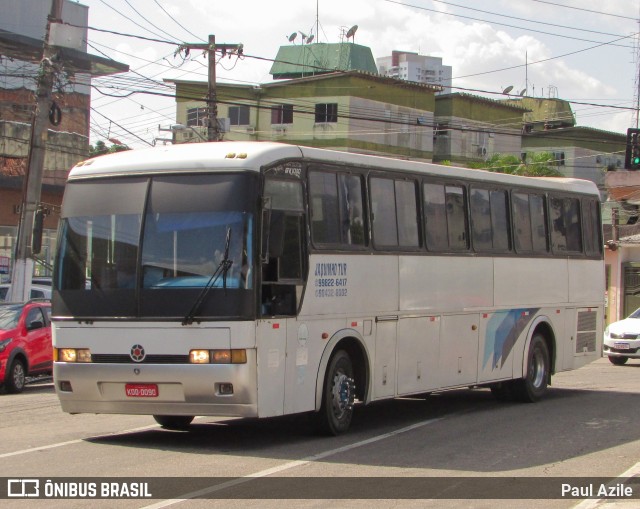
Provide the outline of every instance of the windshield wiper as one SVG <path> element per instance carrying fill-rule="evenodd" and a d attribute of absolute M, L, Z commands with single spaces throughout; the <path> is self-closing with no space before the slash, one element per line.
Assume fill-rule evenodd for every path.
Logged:
<path fill-rule="evenodd" d="M 181 325 L 190 325 L 194 322 L 194 317 L 198 314 L 205 299 L 211 288 L 213 288 L 221 275 L 222 277 L 224 290 L 226 291 L 227 274 L 233 263 L 233 261 L 229 259 L 229 255 L 231 234 L 231 227 L 228 227 L 226 233 L 225 248 L 223 258 L 209 279 L 207 283 L 203 288 L 188 313 L 184 318 Z"/>

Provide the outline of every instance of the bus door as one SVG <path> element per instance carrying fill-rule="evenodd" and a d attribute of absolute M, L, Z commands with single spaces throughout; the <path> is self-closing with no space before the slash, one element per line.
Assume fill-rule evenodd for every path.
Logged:
<path fill-rule="evenodd" d="M 284 412 L 285 402 L 290 400 L 287 373 L 295 370 L 295 364 L 291 366 L 291 358 L 295 362 L 296 352 L 289 351 L 293 347 L 287 345 L 289 324 L 294 321 L 301 303 L 307 270 L 305 242 L 305 220 L 302 193 L 302 183 L 298 180 L 267 178 L 265 182 L 262 217 L 260 307 L 261 341 L 258 345 L 258 389 L 259 415 L 279 415 Z M 264 411 L 260 406 L 264 402 Z"/>

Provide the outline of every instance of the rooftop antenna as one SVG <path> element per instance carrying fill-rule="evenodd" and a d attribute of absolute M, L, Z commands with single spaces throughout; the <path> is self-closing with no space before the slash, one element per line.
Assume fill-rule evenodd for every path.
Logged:
<path fill-rule="evenodd" d="M 315 34 L 318 35 L 319 35 L 319 0 L 317 0 L 316 3 L 316 29 Z"/>
<path fill-rule="evenodd" d="M 528 53 L 526 50 L 525 55 L 525 94 L 528 90 Z"/>
<path fill-rule="evenodd" d="M 359 25 L 354 25 L 347 31 L 346 36 L 347 40 L 351 38 L 353 41 L 354 43 L 355 41 L 354 37 Z"/>

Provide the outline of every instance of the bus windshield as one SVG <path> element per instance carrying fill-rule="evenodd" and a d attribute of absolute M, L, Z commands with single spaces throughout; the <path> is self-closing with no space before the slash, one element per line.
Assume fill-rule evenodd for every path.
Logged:
<path fill-rule="evenodd" d="M 174 318 L 185 315 L 206 286 L 212 286 L 201 308 L 201 317 L 237 317 L 251 315 L 253 280 L 253 229 L 255 198 L 251 199 L 253 186 L 249 175 L 182 175 L 145 178 L 126 178 L 70 183 L 65 197 L 58 255 L 58 269 L 55 278 L 56 295 L 64 305 L 59 308 L 74 317 L 155 317 Z M 228 267 L 224 278 L 211 278 L 225 255 L 226 250 Z"/>

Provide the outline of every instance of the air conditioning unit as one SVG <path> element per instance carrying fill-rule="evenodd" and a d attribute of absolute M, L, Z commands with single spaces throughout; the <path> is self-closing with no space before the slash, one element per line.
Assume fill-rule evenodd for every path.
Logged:
<path fill-rule="evenodd" d="M 483 157 L 487 155 L 487 148 L 485 147 L 478 147 L 478 155 L 483 156 Z"/>
<path fill-rule="evenodd" d="M 217 118 L 217 122 L 218 130 L 221 133 L 226 133 L 230 131 L 230 118 Z"/>
<path fill-rule="evenodd" d="M 246 127 L 246 132 L 249 134 L 255 134 L 255 127 L 249 126 L 250 127 Z"/>
<path fill-rule="evenodd" d="M 273 130 L 279 132 L 285 133 L 287 130 L 286 126 L 279 124 L 280 125 L 276 125 L 272 126 Z"/>

